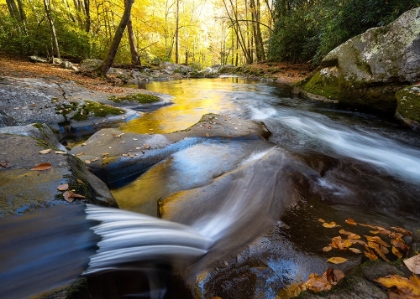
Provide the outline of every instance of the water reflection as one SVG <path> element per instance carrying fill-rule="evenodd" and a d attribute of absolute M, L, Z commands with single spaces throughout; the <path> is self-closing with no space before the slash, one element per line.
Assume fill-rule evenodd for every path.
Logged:
<path fill-rule="evenodd" d="M 122 125 L 120 129 L 127 132 L 143 133 L 167 133 L 185 129 L 198 122 L 203 115 L 210 113 L 226 114 L 231 115 L 242 109 L 238 101 L 231 101 L 243 96 L 249 96 L 247 92 L 252 91 L 257 93 L 260 86 L 265 86 L 245 79 L 235 78 L 219 78 L 217 79 L 199 79 L 164 81 L 166 82 L 154 81 L 145 84 L 143 87 L 148 90 L 173 95 L 173 105 L 166 106 L 141 116 L 141 117 Z"/>

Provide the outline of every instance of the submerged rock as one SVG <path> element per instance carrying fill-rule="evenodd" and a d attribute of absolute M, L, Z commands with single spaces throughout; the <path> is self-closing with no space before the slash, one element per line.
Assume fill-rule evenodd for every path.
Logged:
<path fill-rule="evenodd" d="M 353 38 L 331 51 L 323 60 L 320 68 L 312 77 L 300 84 L 309 97 L 313 94 L 326 100 L 335 100 L 348 105 L 359 106 L 380 111 L 394 113 L 396 108 L 395 92 L 405 85 L 418 81 L 420 77 L 420 8 L 416 8 L 405 13 L 392 23 L 387 26 L 370 29 L 364 33 Z"/>

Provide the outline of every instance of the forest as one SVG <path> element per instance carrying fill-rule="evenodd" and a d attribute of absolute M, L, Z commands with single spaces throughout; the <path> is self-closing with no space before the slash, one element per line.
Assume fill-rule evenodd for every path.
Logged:
<path fill-rule="evenodd" d="M 203 67 L 218 64 L 242 65 L 265 61 L 304 62 L 317 65 L 328 52 L 346 40 L 372 27 L 387 25 L 407 10 L 420 6 L 420 0 L 214 0 L 19 0 L 0 0 L 0 52 L 7 55 L 20 56 L 38 55 L 44 57 L 64 58 L 73 61 L 79 61 L 85 58 L 96 58 L 103 59 L 112 56 L 111 62 L 139 64 L 155 64 L 165 61 L 189 65 L 199 69 Z"/>

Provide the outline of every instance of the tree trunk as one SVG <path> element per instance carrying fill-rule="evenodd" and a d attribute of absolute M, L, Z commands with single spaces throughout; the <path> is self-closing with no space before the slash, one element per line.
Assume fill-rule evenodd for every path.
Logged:
<path fill-rule="evenodd" d="M 100 75 L 106 76 L 106 74 L 111 66 L 114 60 L 116 53 L 124 32 L 126 26 L 130 18 L 131 10 L 134 0 L 125 0 L 125 7 L 123 15 L 119 24 L 117 28 L 116 29 L 115 34 L 110 47 L 107 55 L 104 61 L 100 67 L 98 71 L 102 74 Z"/>
<path fill-rule="evenodd" d="M 90 1 L 88 0 L 84 0 L 84 7 L 86 20 L 85 23 L 85 30 L 88 34 L 90 31 L 91 24 L 90 9 Z"/>
<path fill-rule="evenodd" d="M 135 40 L 134 32 L 133 30 L 131 16 L 130 17 L 127 24 L 127 28 L 129 43 L 130 47 L 131 59 L 131 64 L 134 65 L 141 65 L 140 56 L 137 50 Z"/>
<path fill-rule="evenodd" d="M 49 0 L 44 0 L 44 6 L 47 17 L 48 20 L 50 25 L 51 31 L 52 40 L 53 44 L 54 51 L 57 58 L 61 58 L 58 42 L 56 31 L 50 8 L 50 4 Z"/>
<path fill-rule="evenodd" d="M 175 37 L 175 63 L 178 64 L 179 62 L 179 0 L 176 0 L 176 20 Z"/>

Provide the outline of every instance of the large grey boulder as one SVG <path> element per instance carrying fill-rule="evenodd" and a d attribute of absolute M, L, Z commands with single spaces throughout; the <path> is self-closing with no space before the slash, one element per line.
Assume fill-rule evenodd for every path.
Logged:
<path fill-rule="evenodd" d="M 334 100 L 350 105 L 361 106 L 394 113 L 396 106 L 395 92 L 403 87 L 420 79 L 420 8 L 416 8 L 405 13 L 392 23 L 387 26 L 370 29 L 364 33 L 349 40 L 331 51 L 323 60 L 320 68 L 310 79 L 303 83 L 303 90 L 308 93 L 317 95 L 329 100 Z"/>

